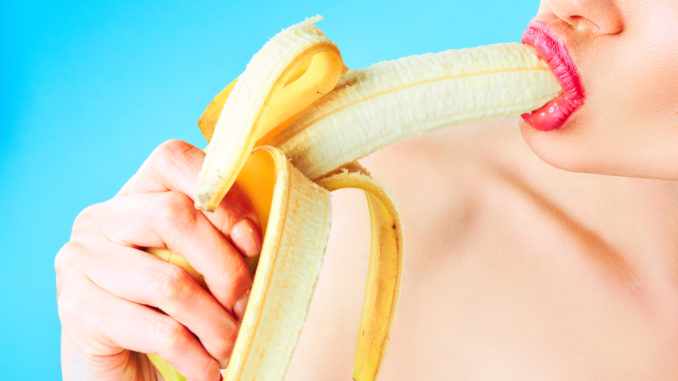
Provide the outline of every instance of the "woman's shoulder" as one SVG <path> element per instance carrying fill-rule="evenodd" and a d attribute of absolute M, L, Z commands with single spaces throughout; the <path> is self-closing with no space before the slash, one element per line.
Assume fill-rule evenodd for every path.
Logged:
<path fill-rule="evenodd" d="M 361 161 L 372 173 L 376 179 L 393 188 L 391 191 L 397 195 L 403 193 L 441 194 L 449 197 L 464 194 L 470 196 L 477 195 L 477 186 L 484 187 L 489 182 L 505 180 L 507 173 L 516 173 L 523 177 L 530 177 L 542 172 L 550 172 L 548 166 L 540 161 L 529 149 L 521 138 L 515 118 L 470 125 L 448 128 L 402 141 L 376 152 Z"/>
<path fill-rule="evenodd" d="M 549 191 L 544 185 L 554 181 L 563 171 L 550 167 L 539 160 L 529 149 L 522 139 L 515 118 L 450 128 L 424 135 L 392 145 L 365 158 L 363 162 L 377 180 L 386 187 L 398 204 L 405 217 L 417 215 L 440 221 L 444 220 L 462 227 L 468 224 L 471 216 L 487 208 L 495 200 L 508 203 L 510 198 Z"/>
<path fill-rule="evenodd" d="M 515 119 L 506 119 L 457 128 L 453 127 L 396 144 L 370 156 L 364 162 L 376 178 L 389 190 L 400 209 L 410 241 L 431 242 L 432 247 L 427 248 L 432 254 L 453 247 L 469 249 L 489 239 L 501 240 L 513 234 L 527 234 L 531 231 L 552 229 L 559 240 L 577 240 L 588 231 L 585 206 L 596 207 L 597 197 L 605 197 L 605 187 L 600 188 L 598 176 L 567 172 L 544 163 L 529 148 L 523 140 Z M 431 233 L 442 238 L 436 240 L 426 239 Z M 538 241 L 531 241 L 535 250 L 540 250 Z M 436 242 L 440 243 L 441 248 L 435 248 Z M 561 234 L 568 231 L 572 234 Z"/>
<path fill-rule="evenodd" d="M 391 341 L 381 374 L 386 379 L 428 379 L 473 378 L 450 373 L 483 370 L 472 361 L 487 356 L 487 350 L 497 350 L 496 358 L 511 358 L 514 348 L 502 353 L 501 341 L 512 339 L 513 332 L 538 332 L 519 325 L 526 321 L 521 311 L 543 311 L 545 302 L 553 301 L 559 309 L 562 296 L 548 287 L 540 297 L 530 288 L 517 303 L 522 306 L 519 310 L 497 298 L 522 290 L 525 284 L 554 285 L 563 280 L 569 287 L 557 288 L 573 296 L 572 308 L 580 308 L 582 298 L 577 294 L 599 279 L 589 275 L 584 281 L 571 274 L 591 270 L 590 259 L 610 259 L 598 232 L 579 222 L 586 211 L 594 214 L 604 225 L 608 216 L 600 214 L 618 203 L 603 204 L 595 199 L 612 196 L 615 179 L 565 172 L 541 162 L 524 143 L 513 119 L 435 132 L 390 146 L 361 160 L 391 195 L 401 214 L 404 230 L 403 286 L 400 295 L 398 314 L 391 331 Z M 288 379 L 330 379 L 327 374 L 349 374 L 359 321 L 369 245 L 368 215 L 360 193 L 338 193 L 333 195 L 333 227 L 323 267 L 305 327 L 288 373 Z M 521 335 L 517 347 L 527 349 L 528 353 L 541 353 L 543 339 L 537 333 Z M 456 367 L 438 367 L 455 350 Z M 489 332 L 485 347 L 476 345 L 484 332 Z M 494 319 L 488 312 L 508 314 L 509 319 Z M 590 302 L 587 307 L 601 306 L 593 293 Z M 546 333 L 562 331 L 561 327 L 550 330 L 546 324 Z M 427 356 L 420 356 L 420 348 L 427 348 Z M 507 336 L 495 335 L 503 331 Z"/>
<path fill-rule="evenodd" d="M 639 265 L 648 260 L 642 253 L 650 250 L 665 261 L 673 263 L 678 246 L 676 242 L 678 211 L 678 183 L 667 181 L 570 172 L 549 165 L 534 154 L 523 139 L 515 119 L 506 119 L 457 128 L 453 127 L 396 144 L 368 157 L 365 164 L 390 192 L 400 208 L 409 242 L 424 242 L 431 246 L 440 241 L 439 248 L 429 248 L 432 256 L 454 247 L 477 252 L 489 239 L 515 246 L 521 241 L 530 245 L 515 248 L 522 251 L 549 250 L 558 247 L 571 251 L 603 253 Z M 432 232 L 442 239 L 427 239 Z M 540 239 L 550 233 L 551 239 Z M 520 241 L 514 237 L 531 238 Z"/>

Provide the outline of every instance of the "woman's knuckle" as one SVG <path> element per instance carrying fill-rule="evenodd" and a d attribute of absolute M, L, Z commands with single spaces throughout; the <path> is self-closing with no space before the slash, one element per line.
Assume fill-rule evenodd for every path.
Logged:
<path fill-rule="evenodd" d="M 237 261 L 237 263 L 232 276 L 232 281 L 234 286 L 240 284 L 249 287 L 249 282 L 250 284 L 251 278 L 250 271 L 248 266 L 244 260 Z"/>
<path fill-rule="evenodd" d="M 75 218 L 72 227 L 72 235 L 80 231 L 89 229 L 93 226 L 96 219 L 96 216 L 102 204 L 94 204 L 84 208 Z"/>
<path fill-rule="evenodd" d="M 158 302 L 161 307 L 170 307 L 174 305 L 178 302 L 187 300 L 190 296 L 192 291 L 190 275 L 182 267 L 170 264 L 163 266 L 163 269 L 158 271 L 158 275 L 156 275 L 156 281 L 159 300 Z"/>
<path fill-rule="evenodd" d="M 157 214 L 163 224 L 185 224 L 194 219 L 195 210 L 192 202 L 189 197 L 179 192 L 164 192 L 160 198 L 159 202 L 160 204 L 157 209 L 160 212 Z"/>
<path fill-rule="evenodd" d="M 234 304 L 238 298 L 240 298 L 247 290 L 251 285 L 251 276 L 247 264 L 243 261 L 238 261 L 234 268 L 228 269 L 221 278 L 221 289 L 225 290 L 229 290 L 226 297 L 226 303 Z"/>
<path fill-rule="evenodd" d="M 160 342 L 163 347 L 177 351 L 182 351 L 186 346 L 189 341 L 188 333 L 186 328 L 178 322 L 170 317 L 163 314 L 155 323 L 155 330 Z"/>
<path fill-rule="evenodd" d="M 71 259 L 74 254 L 75 250 L 79 249 L 73 241 L 69 241 L 59 250 L 55 256 L 54 261 L 55 273 L 59 276 L 63 270 L 71 266 Z"/>
<path fill-rule="evenodd" d="M 63 293 L 62 292 L 57 301 L 57 310 L 58 316 L 63 325 L 68 325 L 72 322 L 76 321 L 81 314 L 80 307 L 80 303 L 74 299 L 72 295 Z"/>
<path fill-rule="evenodd" d="M 231 356 L 233 349 L 237 336 L 237 330 L 231 330 L 225 334 L 221 340 L 217 340 L 210 352 L 215 358 L 220 359 L 227 359 Z"/>
<path fill-rule="evenodd" d="M 82 260 L 82 255 L 85 254 L 86 250 L 80 243 L 71 240 L 62 246 L 62 247 L 57 253 L 54 258 L 54 266 L 58 289 L 56 290 L 59 292 L 65 278 L 74 271 L 78 271 L 78 262 Z"/>
<path fill-rule="evenodd" d="M 241 219 L 245 217 L 250 213 L 249 202 L 245 197 L 244 192 L 237 188 L 237 184 L 234 184 L 230 190 L 227 193 L 220 205 L 221 207 L 225 208 L 227 216 L 229 217 L 231 226 L 236 223 Z"/>
<path fill-rule="evenodd" d="M 80 314 L 82 307 L 82 303 L 77 299 L 79 294 L 84 291 L 77 287 L 72 287 L 74 271 L 78 271 L 77 266 L 77 256 L 84 250 L 81 245 L 72 241 L 68 241 L 60 250 L 55 257 L 54 261 L 56 282 L 57 312 L 60 320 L 67 322 L 75 320 Z"/>
<path fill-rule="evenodd" d="M 187 161 L 187 153 L 195 147 L 190 144 L 181 140 L 175 139 L 169 139 L 158 146 L 151 155 L 154 163 L 172 163 Z"/>

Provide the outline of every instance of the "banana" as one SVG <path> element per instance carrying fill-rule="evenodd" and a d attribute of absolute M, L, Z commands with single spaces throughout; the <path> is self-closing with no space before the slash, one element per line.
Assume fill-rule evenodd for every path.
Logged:
<path fill-rule="evenodd" d="M 385 190 L 370 177 L 367 171 L 359 167 L 356 171 L 351 172 L 347 171 L 329 176 L 318 181 L 319 185 L 331 191 L 344 188 L 357 188 L 365 191 L 371 223 L 371 245 L 366 288 L 358 335 L 358 341 L 354 360 L 353 379 L 357 381 L 375 379 L 385 352 L 389 332 L 395 312 L 400 286 L 402 263 L 402 228 L 396 208 Z"/>
<path fill-rule="evenodd" d="M 225 377 L 226 380 L 277 380 L 283 378 L 286 368 L 276 365 L 289 363 L 305 318 L 321 265 L 330 229 L 330 195 L 328 191 L 310 180 L 293 167 L 280 150 L 271 146 L 264 146 L 256 149 L 247 159 L 243 168 L 236 181 L 251 197 L 255 209 L 260 219 L 265 236 L 255 278 L 250 293 L 250 297 Z M 175 370 L 156 355 L 148 355 L 165 380 L 184 380 Z M 175 254 L 168 254 L 168 250 L 155 248 L 148 251 L 160 258 L 184 267 L 184 259 Z M 268 213 L 272 210 L 281 213 Z"/>
<path fill-rule="evenodd" d="M 255 142 L 269 133 L 273 133 L 278 125 L 299 113 L 323 95 L 333 89 L 345 68 L 337 47 L 313 23 L 319 18 L 313 18 L 282 31 L 267 43 L 253 58 L 229 94 L 230 101 L 225 103 L 216 124 L 211 141 L 210 150 L 219 154 L 208 154 L 199 177 L 199 190 L 195 207 L 206 210 L 213 210 L 233 184 Z"/>
<path fill-rule="evenodd" d="M 364 69 L 351 71 L 341 78 L 335 89 L 309 111 L 301 116 L 267 143 L 280 147 L 302 172 L 311 179 L 317 179 L 338 167 L 402 139 L 444 127 L 516 115 L 539 108 L 563 91 L 546 63 L 539 59 L 531 47 L 514 42 L 470 49 L 452 50 L 441 53 L 407 57 L 393 61 L 379 63 Z"/>
<path fill-rule="evenodd" d="M 402 271 L 402 228 L 396 207 L 387 194 L 355 160 L 398 140 L 448 126 L 522 114 L 538 108 L 561 93 L 561 88 L 546 63 L 540 60 L 532 48 L 512 43 L 415 56 L 379 63 L 360 70 L 347 70 L 336 46 L 313 24 L 322 18 L 318 16 L 283 30 L 274 37 L 254 56 L 241 76 L 221 91 L 209 105 L 198 123 L 210 145 L 198 180 L 197 209 L 212 211 L 235 181 L 250 196 L 262 224 L 264 241 L 248 304 L 229 365 L 224 374 L 226 380 L 283 380 L 305 319 L 320 269 L 329 232 L 330 191 L 351 186 L 365 191 L 371 219 L 372 237 L 368 274 L 353 371 L 354 381 L 375 380 L 385 352 L 389 331 L 395 314 Z M 148 249 L 153 255 L 186 268 L 199 280 L 200 276 L 182 258 L 163 249 Z M 150 358 L 166 380 L 184 380 L 173 368 L 156 355 L 150 354 Z"/>

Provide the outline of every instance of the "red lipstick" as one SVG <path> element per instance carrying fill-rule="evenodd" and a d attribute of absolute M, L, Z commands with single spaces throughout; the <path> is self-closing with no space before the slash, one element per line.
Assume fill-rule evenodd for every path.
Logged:
<path fill-rule="evenodd" d="M 532 22 L 524 32 L 522 38 L 522 43 L 534 47 L 539 57 L 549 64 L 552 71 L 563 89 L 563 93 L 537 110 L 521 115 L 524 121 L 536 129 L 542 131 L 549 131 L 561 127 L 576 110 L 583 105 L 585 97 L 580 77 L 575 64 L 568 52 L 566 45 L 556 36 L 552 33 L 546 24 L 539 22 Z"/>

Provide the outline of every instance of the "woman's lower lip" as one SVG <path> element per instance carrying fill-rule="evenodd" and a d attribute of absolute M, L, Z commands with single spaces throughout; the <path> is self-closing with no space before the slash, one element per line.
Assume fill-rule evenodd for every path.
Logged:
<path fill-rule="evenodd" d="M 521 115 L 524 121 L 534 128 L 540 131 L 549 131 L 560 128 L 569 118 L 572 114 L 582 103 L 579 99 L 570 99 L 566 93 L 561 94 L 538 109 L 526 114 Z"/>
<path fill-rule="evenodd" d="M 535 129 L 542 131 L 550 131 L 561 127 L 577 109 L 583 105 L 584 99 L 583 87 L 574 62 L 570 56 L 565 45 L 550 31 L 547 25 L 539 22 L 532 22 L 524 32 L 522 42 L 534 47 L 540 57 L 547 62 L 563 89 L 563 93 L 540 108 L 531 112 L 522 115 L 523 120 Z"/>

